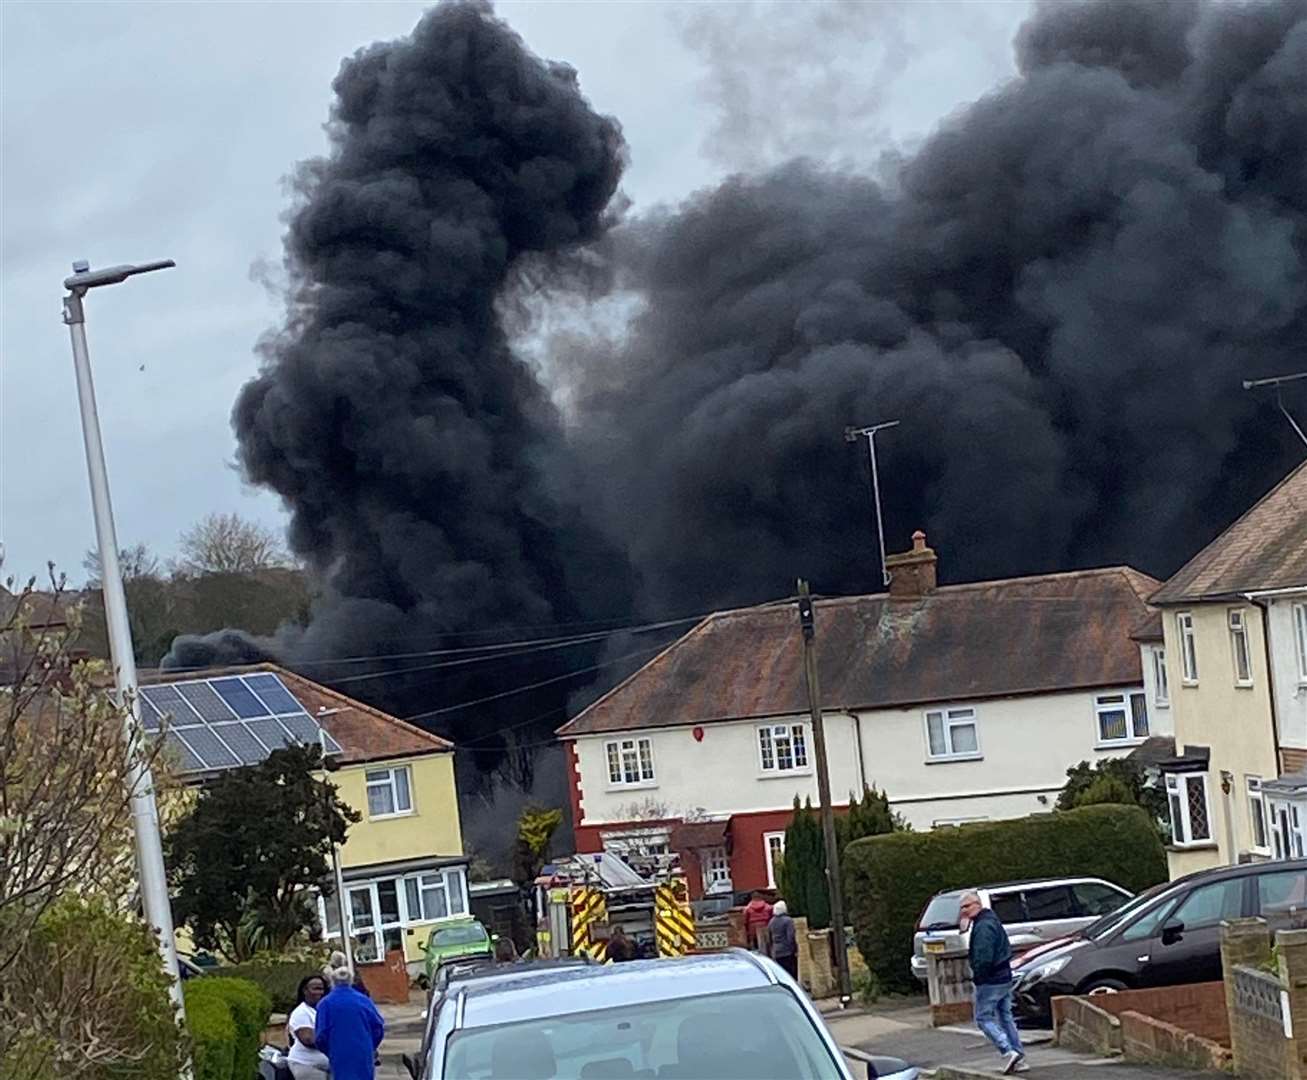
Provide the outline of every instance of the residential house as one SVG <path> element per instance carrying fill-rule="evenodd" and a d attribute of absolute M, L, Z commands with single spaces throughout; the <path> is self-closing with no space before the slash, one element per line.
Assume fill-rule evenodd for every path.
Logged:
<path fill-rule="evenodd" d="M 1300 466 L 1184 566 L 1150 599 L 1161 610 L 1167 678 L 1174 715 L 1177 755 L 1161 764 L 1170 798 L 1172 835 L 1170 865 L 1173 874 L 1244 859 L 1303 852 L 1307 821 L 1307 739 L 1307 467 Z"/>
<path fill-rule="evenodd" d="M 454 748 L 450 742 L 338 692 L 270 663 L 147 680 L 140 694 L 145 727 L 158 731 L 164 713 L 170 717 L 166 738 L 186 777 L 198 783 L 224 769 L 259 762 L 273 749 L 293 741 L 316 741 L 319 724 L 326 735 L 332 782 L 343 800 L 361 814 L 361 820 L 351 827 L 340 854 L 348 916 L 356 959 L 361 963 L 381 961 L 383 953 L 402 948 L 411 967 L 417 964 L 430 931 L 444 920 L 469 913 L 469 894 L 454 774 Z M 318 904 L 326 936 L 339 937 L 338 907 L 335 898 Z"/>
<path fill-rule="evenodd" d="M 918 830 L 973 820 L 1014 817 L 1051 809 L 1072 765 L 1128 753 L 1166 723 L 1141 668 L 1141 647 L 1130 634 L 1150 616 L 1146 598 L 1159 583 L 1133 569 L 1120 567 L 936 587 L 937 556 L 916 533 L 912 550 L 887 559 L 892 579 L 887 593 L 816 600 L 815 628 L 832 793 L 838 803 L 872 784 L 888 793 L 892 807 Z M 780 602 L 711 615 L 624 682 L 581 712 L 557 732 L 567 745 L 574 836 L 580 852 L 679 853 L 695 896 L 773 886 L 795 798 L 818 800 L 796 604 Z"/>

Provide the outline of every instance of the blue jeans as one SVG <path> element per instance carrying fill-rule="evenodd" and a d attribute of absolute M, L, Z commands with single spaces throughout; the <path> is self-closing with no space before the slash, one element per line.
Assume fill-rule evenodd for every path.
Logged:
<path fill-rule="evenodd" d="M 1013 1051 L 1024 1056 L 1024 1049 L 1012 1014 L 1012 996 L 1013 986 L 1011 981 L 999 984 L 974 986 L 974 1015 L 977 1025 L 999 1052 L 1005 1054 Z"/>

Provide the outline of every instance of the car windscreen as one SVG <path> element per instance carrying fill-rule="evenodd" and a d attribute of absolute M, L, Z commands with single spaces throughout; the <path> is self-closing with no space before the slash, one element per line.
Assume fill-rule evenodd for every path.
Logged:
<path fill-rule="evenodd" d="M 1096 940 L 1114 932 L 1138 914 L 1163 892 L 1171 887 L 1171 882 L 1164 882 L 1140 893 L 1115 911 L 1103 916 L 1081 931 L 1084 937 Z"/>
<path fill-rule="evenodd" d="M 468 944 L 485 944 L 488 940 L 488 936 L 482 927 L 475 925 L 468 925 L 439 929 L 432 934 L 432 944 L 437 947 L 441 947 Z"/>
<path fill-rule="evenodd" d="M 561 1080 L 619 1076 L 712 1078 L 719 1080 L 839 1080 L 842 1072 L 815 1027 L 788 989 L 773 987 L 636 1004 L 459 1031 L 450 1039 L 445 1056 L 444 1077 L 472 1080 L 549 1076 Z"/>
<path fill-rule="evenodd" d="M 932 898 L 919 920 L 918 929 L 928 931 L 936 930 L 955 929 L 960 926 L 960 902 L 963 892 L 959 891 L 939 894 Z"/>

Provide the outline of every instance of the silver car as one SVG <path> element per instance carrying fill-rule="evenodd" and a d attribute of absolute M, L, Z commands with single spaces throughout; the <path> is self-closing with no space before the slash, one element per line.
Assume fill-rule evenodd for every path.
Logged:
<path fill-rule="evenodd" d="M 421 1074 L 424 1080 L 615 1080 L 619 1078 L 686 1078 L 710 1080 L 854 1080 L 843 1054 L 805 993 L 773 962 L 738 949 L 722 953 L 598 966 L 533 968 L 524 964 L 519 978 L 451 984 L 447 998 L 433 1018 Z M 894 1058 L 868 1060 L 867 1077 L 885 1080 L 916 1080 L 919 1071 Z"/>
<path fill-rule="evenodd" d="M 927 980 L 927 953 L 965 951 L 969 943 L 969 933 L 960 929 L 959 902 L 966 891 L 977 891 L 983 905 L 995 911 L 1006 928 L 1015 955 L 1082 929 L 1098 918 L 1115 910 L 1131 898 L 1132 894 L 1119 886 L 1097 877 L 1066 877 L 980 886 L 972 890 L 953 890 L 936 894 L 921 914 L 915 933 L 911 970 L 919 980 Z"/>

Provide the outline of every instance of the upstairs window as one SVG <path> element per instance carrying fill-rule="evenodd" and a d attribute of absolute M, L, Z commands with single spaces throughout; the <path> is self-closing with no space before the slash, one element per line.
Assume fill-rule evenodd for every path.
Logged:
<path fill-rule="evenodd" d="M 1307 603 L 1294 603 L 1292 607 L 1292 612 L 1295 635 L 1299 682 L 1307 683 Z"/>
<path fill-rule="evenodd" d="M 365 774 L 369 818 L 375 818 L 410 813 L 413 807 L 411 794 L 410 771 L 408 765 L 390 768 L 367 770 Z"/>
<path fill-rule="evenodd" d="M 1195 684 L 1198 680 L 1198 669 L 1196 653 L 1195 628 L 1192 614 L 1188 612 L 1181 612 L 1176 615 L 1177 630 L 1181 652 L 1183 682 Z"/>
<path fill-rule="evenodd" d="M 1145 695 L 1143 690 L 1096 696 L 1095 702 L 1098 742 L 1103 744 L 1138 741 L 1148 737 L 1149 727 Z"/>
<path fill-rule="evenodd" d="M 651 786 L 655 780 L 651 740 L 647 737 L 607 741 L 606 746 L 606 756 L 610 786 Z"/>
<path fill-rule="evenodd" d="M 1231 643 L 1236 686 L 1252 686 L 1251 659 L 1246 619 L 1244 609 L 1231 609 L 1228 613 L 1228 624 Z"/>
<path fill-rule="evenodd" d="M 925 715 L 928 752 L 928 760 L 972 759 L 980 757 L 976 711 L 968 706 L 948 709 L 927 711 Z"/>
<path fill-rule="evenodd" d="M 762 771 L 778 773 L 806 771 L 809 766 L 806 744 L 806 731 L 803 723 L 762 726 L 758 730 L 760 761 Z"/>
<path fill-rule="evenodd" d="M 1160 648 L 1152 650 L 1152 656 L 1155 684 L 1156 703 L 1160 706 L 1165 706 L 1169 704 L 1169 684 L 1165 660 L 1165 650 Z"/>
<path fill-rule="evenodd" d="M 1173 843 L 1178 846 L 1185 846 L 1211 843 L 1211 832 L 1206 773 L 1193 773 L 1171 774 L 1166 775 L 1166 788 Z"/>

